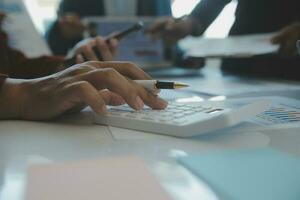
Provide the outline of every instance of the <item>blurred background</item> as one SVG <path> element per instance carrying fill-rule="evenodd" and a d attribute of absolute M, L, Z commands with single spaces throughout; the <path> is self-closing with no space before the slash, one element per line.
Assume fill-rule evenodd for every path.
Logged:
<path fill-rule="evenodd" d="M 56 13 L 58 5 L 61 0 L 24 0 L 26 6 L 30 14 L 37 29 L 41 34 L 45 34 L 46 28 L 55 20 L 57 15 Z M 219 16 L 210 27 L 206 30 L 205 36 L 215 38 L 222 38 L 227 36 L 230 29 L 234 21 L 234 13 L 236 8 L 237 2 L 235 1 L 230 2 L 226 7 Z M 180 17 L 189 14 L 192 10 L 201 0 L 169 0 L 172 1 L 172 13 L 174 17 Z"/>

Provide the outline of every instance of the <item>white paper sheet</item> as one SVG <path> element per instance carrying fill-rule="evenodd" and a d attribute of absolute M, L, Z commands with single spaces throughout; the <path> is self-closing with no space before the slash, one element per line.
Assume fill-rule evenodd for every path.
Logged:
<path fill-rule="evenodd" d="M 290 81 L 277 81 L 267 80 L 257 79 L 259 80 L 253 79 L 244 79 L 237 77 L 233 77 L 223 78 L 217 77 L 212 77 L 204 79 L 199 77 L 193 78 L 177 78 L 176 81 L 186 83 L 190 85 L 190 87 L 181 91 L 189 92 L 187 91 L 193 92 L 196 94 L 202 95 L 204 93 L 219 95 L 234 96 L 238 97 L 241 95 L 252 93 L 259 93 L 256 96 L 272 95 L 277 94 L 281 94 L 278 92 L 285 92 L 289 91 L 293 93 L 300 90 L 299 83 Z"/>
<path fill-rule="evenodd" d="M 4 11 L 6 12 L 7 17 L 3 25 L 4 30 L 9 34 L 9 42 L 10 46 L 23 52 L 26 56 L 31 57 L 36 57 L 44 55 L 50 55 L 51 52 L 43 36 L 38 33 L 32 21 L 26 8 L 23 3 L 24 2 L 20 0 L 8 1 L 8 0 L 3 3 L 4 8 L 5 7 Z"/>
<path fill-rule="evenodd" d="M 248 57 L 261 54 L 270 53 L 277 51 L 279 47 L 278 45 L 271 44 L 270 40 L 274 33 L 270 34 L 260 34 L 240 36 L 232 36 L 225 38 L 206 38 L 202 37 L 200 38 L 196 38 L 190 37 L 180 42 L 179 44 L 183 49 L 187 51 L 185 55 L 196 57 L 214 57 L 212 58 L 219 57 Z"/>

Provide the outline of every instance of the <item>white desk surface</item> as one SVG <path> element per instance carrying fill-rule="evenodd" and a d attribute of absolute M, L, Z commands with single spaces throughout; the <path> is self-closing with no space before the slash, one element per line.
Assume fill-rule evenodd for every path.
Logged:
<path fill-rule="evenodd" d="M 153 173 L 174 199 L 182 200 L 187 199 L 217 199 L 211 191 L 202 182 L 176 162 L 176 157 L 191 152 L 198 152 L 218 150 L 222 149 L 251 148 L 261 147 L 269 145 L 278 149 L 300 156 L 300 149 L 299 145 L 300 139 L 300 129 L 296 127 L 282 130 L 256 132 L 224 133 L 209 135 L 191 139 L 181 139 L 131 131 L 96 125 L 92 125 L 89 113 L 84 112 L 77 115 L 63 117 L 54 122 L 0 121 L 0 200 L 22 200 L 22 189 L 26 179 L 26 169 L 29 163 L 36 162 L 54 162 L 90 158 L 98 158 L 116 155 L 136 155 L 142 158 L 150 168 Z M 179 79 L 185 81 L 194 81 L 209 86 L 213 79 L 218 83 L 220 88 L 224 88 L 224 84 L 231 85 L 231 90 L 239 89 L 239 85 L 247 85 L 243 79 L 222 77 L 214 66 L 203 70 L 203 77 Z M 287 90 L 286 87 L 284 91 L 268 91 L 274 94 L 296 97 L 300 98 L 300 93 L 296 90 Z M 282 88 L 289 84 L 293 87 L 297 88 L 300 83 L 275 82 L 274 84 L 282 84 Z M 254 88 L 252 84 L 262 82 L 271 83 L 267 81 L 247 81 L 250 87 Z M 256 84 L 258 91 L 253 91 L 257 96 L 264 90 L 259 91 L 260 84 Z M 195 90 L 202 88 L 202 85 L 197 87 Z M 218 87 L 216 83 L 211 88 Z M 190 95 L 196 95 L 192 91 Z"/>

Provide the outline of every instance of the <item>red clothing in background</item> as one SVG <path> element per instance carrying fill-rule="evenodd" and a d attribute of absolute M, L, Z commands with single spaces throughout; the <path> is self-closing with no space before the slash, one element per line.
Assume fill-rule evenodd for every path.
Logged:
<path fill-rule="evenodd" d="M 28 58 L 21 52 L 15 49 L 11 48 L 8 44 L 8 36 L 1 28 L 3 18 L 4 20 L 4 15 L 5 14 L 1 13 L 0 20 L 0 88 L 4 81 L 8 76 L 12 78 L 18 78 L 27 79 L 41 77 L 49 75 L 54 73 L 58 71 L 58 69 L 63 65 L 64 58 L 55 56 L 44 56 L 36 58 Z M 32 41 L 33 46 L 35 41 Z"/>

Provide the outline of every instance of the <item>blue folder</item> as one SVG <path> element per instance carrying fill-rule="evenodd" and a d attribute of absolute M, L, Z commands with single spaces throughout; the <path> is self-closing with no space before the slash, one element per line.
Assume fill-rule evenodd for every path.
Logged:
<path fill-rule="evenodd" d="M 268 148 L 263 149 L 219 152 L 191 155 L 186 157 L 180 158 L 179 162 L 196 174 L 199 178 L 207 183 L 221 200 L 300 200 L 300 160 L 297 158 L 285 153 Z"/>

